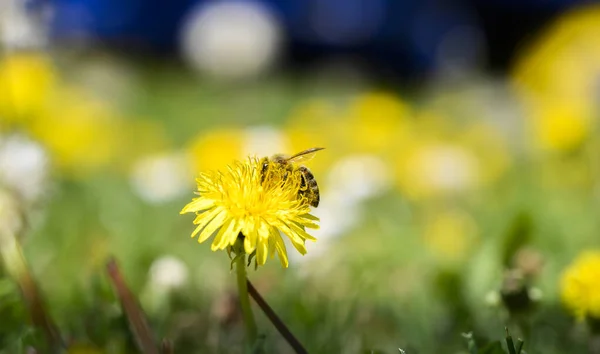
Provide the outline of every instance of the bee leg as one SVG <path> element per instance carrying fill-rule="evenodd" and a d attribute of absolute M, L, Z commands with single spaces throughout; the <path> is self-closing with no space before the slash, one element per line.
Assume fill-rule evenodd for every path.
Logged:
<path fill-rule="evenodd" d="M 306 192 L 308 183 L 307 178 L 307 172 L 310 173 L 304 166 L 301 166 L 297 169 L 301 172 L 300 175 L 301 178 L 300 183 L 300 191 Z"/>
<path fill-rule="evenodd" d="M 261 170 L 261 184 L 263 183 L 266 177 L 266 175 L 268 171 L 269 164 L 266 162 L 264 163 L 263 164 Z"/>
<path fill-rule="evenodd" d="M 292 171 L 290 167 L 288 167 L 290 166 L 286 167 L 285 172 L 283 176 L 283 181 L 286 181 Z"/>

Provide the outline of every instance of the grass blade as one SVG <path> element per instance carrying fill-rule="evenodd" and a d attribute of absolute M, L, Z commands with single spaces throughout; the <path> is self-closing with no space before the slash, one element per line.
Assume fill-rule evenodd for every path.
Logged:
<path fill-rule="evenodd" d="M 134 296 L 127 286 L 116 262 L 114 259 L 110 259 L 106 267 L 110 278 L 112 282 L 127 318 L 131 330 L 134 336 L 137 345 L 141 352 L 145 354 L 159 354 L 158 348 L 155 342 L 153 335 L 142 310 Z"/>

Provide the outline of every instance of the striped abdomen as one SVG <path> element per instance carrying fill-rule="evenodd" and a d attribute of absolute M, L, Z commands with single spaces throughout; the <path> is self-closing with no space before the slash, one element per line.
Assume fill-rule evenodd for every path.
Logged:
<path fill-rule="evenodd" d="M 320 195 L 318 185 L 316 180 L 314 176 L 310 170 L 304 166 L 299 166 L 298 169 L 301 173 L 302 179 L 300 188 L 299 195 L 305 196 L 308 200 L 311 206 L 318 207 L 320 199 Z"/>

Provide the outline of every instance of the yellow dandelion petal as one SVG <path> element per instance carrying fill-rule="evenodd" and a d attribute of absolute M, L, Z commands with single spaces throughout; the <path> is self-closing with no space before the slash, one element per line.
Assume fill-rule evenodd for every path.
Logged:
<path fill-rule="evenodd" d="M 304 223 L 300 225 L 302 225 L 306 228 L 315 229 L 319 229 L 320 227 L 319 225 L 310 221 L 305 221 L 303 220 Z M 299 225 L 301 224 L 296 224 Z"/>
<path fill-rule="evenodd" d="M 235 221 L 235 225 L 232 230 L 227 236 L 229 245 L 233 245 L 238 237 L 238 236 L 241 231 L 242 227 L 240 222 L 239 221 Z"/>
<path fill-rule="evenodd" d="M 245 233 L 244 244 L 244 249 L 247 254 L 250 254 L 255 251 L 257 242 L 257 232 L 253 229 L 246 235 Z"/>
<path fill-rule="evenodd" d="M 248 247 L 254 248 L 251 245 L 255 243 L 255 237 L 254 233 L 255 229 L 255 225 L 254 221 L 252 217 L 249 217 L 244 220 L 243 228 L 242 226 L 242 232 L 245 236 L 246 240 L 245 239 L 245 243 L 248 243 Z M 251 251 L 246 250 L 246 252 L 250 253 Z"/>
<path fill-rule="evenodd" d="M 196 236 L 200 231 L 205 228 L 205 227 L 216 215 L 222 211 L 222 209 L 218 208 L 205 212 L 201 214 L 197 215 L 193 223 L 197 225 L 196 229 L 195 229 L 191 235 L 192 238 Z"/>
<path fill-rule="evenodd" d="M 275 256 L 276 252 L 276 245 L 275 238 L 279 236 L 279 232 L 277 228 L 270 226 L 269 246 L 269 254 L 272 259 Z"/>
<path fill-rule="evenodd" d="M 307 252 L 306 248 L 303 242 L 302 243 L 298 243 L 292 242 L 292 244 L 294 247 L 300 254 L 305 255 Z"/>
<path fill-rule="evenodd" d="M 199 243 L 203 242 L 209 238 L 215 231 L 222 227 L 227 217 L 227 213 L 224 211 L 219 212 L 208 224 L 204 229 L 199 236 L 198 241 Z"/>
<path fill-rule="evenodd" d="M 266 262 L 268 254 L 268 243 L 262 242 L 257 245 L 256 262 L 257 260 L 258 265 L 264 265 Z"/>
<path fill-rule="evenodd" d="M 258 228 L 258 238 L 259 242 L 263 243 L 268 244 L 268 240 L 270 233 L 270 229 L 268 223 L 267 223 L 263 221 Z"/>
<path fill-rule="evenodd" d="M 300 216 L 301 219 L 306 219 L 314 221 L 320 221 L 319 217 L 307 213 Z"/>
<path fill-rule="evenodd" d="M 303 240 L 301 236 L 293 230 L 284 222 L 280 220 L 276 225 L 286 236 L 288 236 L 294 245 L 299 244 L 303 244 Z"/>
<path fill-rule="evenodd" d="M 190 212 L 195 212 L 209 209 L 215 205 L 214 201 L 209 199 L 201 198 L 195 198 L 195 199 L 184 207 L 180 213 L 181 214 L 187 213 Z"/>
<path fill-rule="evenodd" d="M 215 237 L 211 246 L 211 251 L 215 251 L 219 249 L 224 249 L 228 245 L 229 241 L 228 237 L 226 235 L 230 234 L 233 230 L 235 226 L 235 220 L 229 217 L 223 224 L 219 231 Z"/>
<path fill-rule="evenodd" d="M 289 262 L 287 256 L 287 252 L 285 244 L 279 233 L 274 234 L 275 249 L 280 259 L 280 261 L 283 267 L 287 268 L 289 264 Z"/>
<path fill-rule="evenodd" d="M 316 239 L 305 231 L 305 227 L 310 227 L 306 225 L 301 225 L 297 223 L 294 222 L 289 225 L 292 230 L 297 233 L 299 237 L 300 237 L 304 240 L 307 240 L 316 241 Z"/>

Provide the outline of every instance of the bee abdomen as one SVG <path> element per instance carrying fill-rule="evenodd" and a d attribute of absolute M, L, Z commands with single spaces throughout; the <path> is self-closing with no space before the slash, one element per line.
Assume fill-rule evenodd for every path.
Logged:
<path fill-rule="evenodd" d="M 307 196 L 311 205 L 314 207 L 318 207 L 320 199 L 320 195 L 318 185 L 314 176 L 310 170 L 303 166 L 298 167 L 298 169 L 302 174 L 302 178 L 301 183 L 299 194 Z"/>

